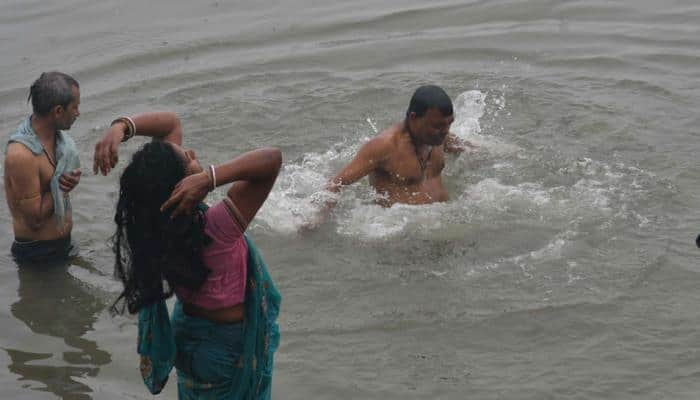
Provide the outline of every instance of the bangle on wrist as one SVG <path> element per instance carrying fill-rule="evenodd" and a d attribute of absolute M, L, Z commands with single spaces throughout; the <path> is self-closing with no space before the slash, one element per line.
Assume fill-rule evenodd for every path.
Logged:
<path fill-rule="evenodd" d="M 208 177 L 209 183 L 208 192 L 210 192 L 212 191 L 212 187 L 213 179 L 209 168 L 207 168 L 201 173 L 203 173 Z"/>
<path fill-rule="evenodd" d="M 121 122 L 125 124 L 127 128 L 127 133 L 126 131 L 121 141 L 125 142 L 134 136 L 136 132 L 136 127 L 134 122 L 131 118 L 126 116 L 122 116 L 112 121 L 111 126 L 115 125 L 116 123 Z"/>
<path fill-rule="evenodd" d="M 212 185 L 211 190 L 213 191 L 217 186 L 215 169 L 214 165 L 210 165 L 209 168 L 210 176 Z"/>

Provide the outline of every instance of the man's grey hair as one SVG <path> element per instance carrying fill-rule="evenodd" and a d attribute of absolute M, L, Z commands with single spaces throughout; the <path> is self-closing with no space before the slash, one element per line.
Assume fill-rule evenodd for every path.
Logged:
<path fill-rule="evenodd" d="M 65 107 L 74 100 L 72 90 L 73 86 L 79 89 L 79 85 L 77 81 L 69 75 L 55 71 L 50 72 L 45 72 L 31 85 L 28 100 L 31 101 L 34 113 L 38 115 L 46 115 L 56 106 L 61 106 Z"/>

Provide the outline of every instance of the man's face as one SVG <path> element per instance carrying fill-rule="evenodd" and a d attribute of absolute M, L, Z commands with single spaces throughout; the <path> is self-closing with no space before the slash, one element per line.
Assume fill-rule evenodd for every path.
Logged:
<path fill-rule="evenodd" d="M 56 124 L 56 128 L 60 130 L 68 130 L 76 120 L 80 114 L 79 108 L 80 104 L 80 92 L 77 87 L 73 86 L 72 89 L 73 100 L 66 106 L 57 106 L 54 108 L 54 112 Z"/>
<path fill-rule="evenodd" d="M 442 144 L 449 131 L 451 125 L 454 120 L 454 115 L 444 116 L 438 108 L 429 108 L 423 117 L 417 117 L 413 113 L 412 118 L 414 122 L 414 133 L 417 139 L 424 144 L 435 146 Z"/>

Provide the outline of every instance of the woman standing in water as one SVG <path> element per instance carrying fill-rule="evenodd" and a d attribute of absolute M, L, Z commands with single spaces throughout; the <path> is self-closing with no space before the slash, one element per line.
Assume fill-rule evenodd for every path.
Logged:
<path fill-rule="evenodd" d="M 105 175 L 117 164 L 119 144 L 136 135 L 154 138 L 136 152 L 121 175 L 119 197 L 115 216 L 116 232 L 113 238 L 116 277 L 122 281 L 125 288 L 113 306 L 114 311 L 139 313 L 138 351 L 141 356 L 141 373 L 150 391 L 155 394 L 161 391 L 173 366 L 177 369 L 179 399 L 270 399 L 273 354 L 279 342 L 279 331 L 276 323 L 280 298 L 255 247 L 244 231 L 266 199 L 277 177 L 281 164 L 281 152 L 273 147 L 254 150 L 219 165 L 202 168 L 193 151 L 182 148 L 182 129 L 177 115 L 167 112 L 153 112 L 130 117 L 117 118 L 95 147 L 93 172 Z M 214 187 L 230 184 L 226 198 L 210 207 L 201 202 Z M 175 293 L 177 298 L 171 320 L 164 301 Z"/>

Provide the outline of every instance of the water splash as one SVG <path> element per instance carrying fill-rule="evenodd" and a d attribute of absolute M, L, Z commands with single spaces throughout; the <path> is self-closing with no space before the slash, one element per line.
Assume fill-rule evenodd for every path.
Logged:
<path fill-rule="evenodd" d="M 504 94 L 470 90 L 459 95 L 454 102 L 456 118 L 451 130 L 454 135 L 480 145 L 476 153 L 465 154 L 456 160 L 449 160 L 444 176 L 448 184 L 453 180 L 451 202 L 417 206 L 397 204 L 389 208 L 380 207 L 375 202 L 377 195 L 366 182 L 362 181 L 343 190 L 331 216 L 325 223 L 333 224 L 336 234 L 371 241 L 406 235 L 459 237 L 465 235 L 471 224 L 506 220 L 513 217 L 543 221 L 568 232 L 567 223 L 573 220 L 633 219 L 637 225 L 644 216 L 630 215 L 625 204 L 639 188 L 630 187 L 630 181 L 637 185 L 644 180 L 644 171 L 616 164 L 610 165 L 588 158 L 560 160 L 533 150 L 526 151 L 508 141 L 508 137 L 484 132 L 481 123 L 485 115 L 492 116 L 498 111 L 507 111 Z M 372 119 L 367 117 L 368 129 L 332 146 L 327 151 L 306 153 L 298 162 L 286 164 L 270 197 L 256 219 L 257 226 L 281 234 L 292 234 L 315 217 L 330 195 L 324 188 L 327 182 L 378 130 Z M 555 183 L 525 172 L 543 169 L 545 173 L 567 178 Z M 484 165 L 475 167 L 466 162 L 475 158 L 485 160 Z M 560 238 L 551 238 L 558 248 L 569 242 Z M 478 181 L 466 184 L 466 177 L 478 176 Z M 543 167 L 543 162 L 553 165 Z"/>
<path fill-rule="evenodd" d="M 255 223 L 278 233 L 287 234 L 293 233 L 317 215 L 330 194 L 323 189 L 327 182 L 343 165 L 351 160 L 361 146 L 380 131 L 370 116 L 365 119 L 371 130 L 358 133 L 357 137 L 338 143 L 324 152 L 308 152 L 298 162 L 286 164 L 281 172 L 276 186 L 265 205 L 260 211 Z M 404 231 L 411 225 L 436 228 L 442 225 L 442 221 L 436 217 L 442 212 L 438 210 L 445 205 L 437 205 L 417 207 L 397 205 L 387 210 L 373 203 L 377 195 L 362 182 L 345 189 L 336 208 L 337 232 L 344 235 L 372 238 L 380 238 L 394 235 Z M 460 138 L 480 143 L 485 141 L 481 134 L 479 120 L 484 113 L 486 95 L 477 89 L 460 94 L 454 102 L 456 119 L 453 125 L 453 133 Z"/>

